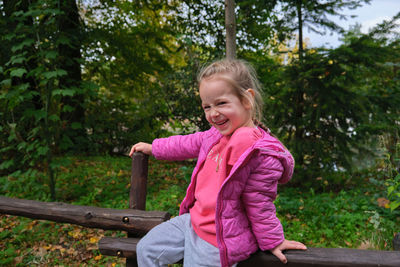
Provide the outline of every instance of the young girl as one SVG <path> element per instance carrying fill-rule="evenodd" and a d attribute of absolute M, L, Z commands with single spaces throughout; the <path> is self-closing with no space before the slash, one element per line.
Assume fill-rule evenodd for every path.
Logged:
<path fill-rule="evenodd" d="M 201 71 L 198 78 L 200 99 L 207 120 L 212 126 L 206 131 L 183 136 L 179 135 L 166 138 L 155 139 L 152 144 L 138 143 L 131 148 L 130 155 L 139 151 L 164 160 L 182 160 L 190 158 L 198 158 L 186 195 L 180 206 L 180 215 L 155 227 L 137 244 L 137 258 L 139 266 L 166 266 L 184 258 L 184 266 L 235 266 L 240 261 L 244 260 L 259 249 L 269 250 L 284 263 L 288 262 L 282 251 L 288 249 L 307 249 L 302 243 L 285 240 L 281 224 L 277 217 L 273 202 L 276 197 L 278 183 L 286 183 L 292 176 L 294 165 L 293 157 L 277 138 L 271 135 L 268 129 L 260 124 L 261 119 L 262 101 L 258 82 L 253 68 L 242 60 L 224 60 L 215 62 Z"/>

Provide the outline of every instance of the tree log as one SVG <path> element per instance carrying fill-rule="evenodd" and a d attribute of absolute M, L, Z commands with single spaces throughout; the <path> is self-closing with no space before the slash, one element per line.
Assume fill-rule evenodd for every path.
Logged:
<path fill-rule="evenodd" d="M 324 267 L 328 266 L 345 267 L 398 267 L 400 262 L 400 252 L 396 251 L 386 251 L 366 250 L 342 248 L 309 248 L 305 251 L 295 250 L 286 251 L 285 254 L 288 260 L 288 266 L 282 263 L 274 256 L 270 253 L 260 251 L 254 254 L 248 259 L 239 263 L 237 267 L 252 267 L 256 266 L 269 267 L 282 266 L 311 267 Z M 136 258 L 136 246 L 139 240 L 136 238 L 115 238 L 105 237 L 100 240 L 99 245 L 100 252 L 104 255 L 132 258 Z"/>
<path fill-rule="evenodd" d="M 115 256 L 127 258 L 136 259 L 136 246 L 140 239 L 138 238 L 121 238 L 103 237 L 99 242 L 98 244 L 101 254 L 111 256 Z"/>
<path fill-rule="evenodd" d="M 5 214 L 21 216 L 30 218 L 47 220 L 64 223 L 70 223 L 91 228 L 98 228 L 106 230 L 120 230 L 128 232 L 138 236 L 142 236 L 155 226 L 169 219 L 170 215 L 166 212 L 154 211 L 145 211 L 130 209 L 116 209 L 85 206 L 74 205 L 54 202 L 45 202 L 30 200 L 17 199 L 0 196 L 0 214 Z"/>
<path fill-rule="evenodd" d="M 256 266 L 271 267 L 279 266 L 314 267 L 324 267 L 328 266 L 343 267 L 398 267 L 400 263 L 400 252 L 396 251 L 385 251 L 367 250 L 343 248 L 309 248 L 305 251 L 295 250 L 286 251 L 285 254 L 288 260 L 288 265 L 283 264 L 274 256 L 268 252 L 262 252 L 260 251 L 253 255 L 248 259 L 238 264 L 238 267 L 252 267 Z"/>
<path fill-rule="evenodd" d="M 328 266 L 351 267 L 359 266 L 362 267 L 398 267 L 400 262 L 400 252 L 394 251 L 380 251 L 340 248 L 308 248 L 308 251 L 301 251 L 291 250 L 285 252 L 290 266 L 303 267 L 324 267 Z M 100 252 L 104 255 L 132 258 L 136 258 L 136 246 L 139 240 L 134 238 L 114 238 L 104 237 L 99 243 Z M 265 267 L 284 266 L 288 266 L 283 264 L 274 256 L 268 252 L 263 252 L 259 251 L 246 260 L 238 264 L 238 267 L 248 267 L 261 266 Z"/>

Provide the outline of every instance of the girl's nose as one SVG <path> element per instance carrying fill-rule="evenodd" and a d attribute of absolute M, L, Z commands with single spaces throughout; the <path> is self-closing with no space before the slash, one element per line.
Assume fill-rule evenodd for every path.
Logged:
<path fill-rule="evenodd" d="M 220 113 L 218 112 L 219 111 L 214 108 L 212 108 L 211 111 L 211 115 L 212 117 L 216 117 L 220 115 Z"/>

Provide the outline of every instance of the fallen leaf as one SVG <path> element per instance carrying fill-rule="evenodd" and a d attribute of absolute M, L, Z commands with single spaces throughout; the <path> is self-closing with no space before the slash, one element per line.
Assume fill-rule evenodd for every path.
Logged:
<path fill-rule="evenodd" d="M 384 207 L 390 203 L 391 202 L 387 199 L 382 197 L 383 198 L 378 198 L 377 200 L 379 208 L 380 207 Z"/>
<path fill-rule="evenodd" d="M 98 243 L 99 239 L 98 237 L 91 237 L 89 240 L 90 243 L 93 244 Z"/>

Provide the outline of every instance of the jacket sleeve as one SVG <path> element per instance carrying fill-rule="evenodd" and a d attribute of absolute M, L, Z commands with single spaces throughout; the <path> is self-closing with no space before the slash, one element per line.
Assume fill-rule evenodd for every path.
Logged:
<path fill-rule="evenodd" d="M 250 165 L 250 175 L 242 194 L 242 199 L 253 233 L 257 240 L 260 250 L 269 250 L 274 248 L 284 241 L 284 233 L 281 223 L 276 215 L 276 209 L 273 201 L 276 199 L 278 182 L 282 175 L 284 170 L 283 166 L 279 160 L 272 156 L 259 154 L 255 157 L 262 160 L 254 160 Z"/>
<path fill-rule="evenodd" d="M 208 131 L 204 132 L 197 132 L 193 134 L 185 135 L 177 135 L 165 138 L 161 138 L 153 140 L 152 145 L 152 153 L 155 158 L 161 160 L 183 160 L 198 157 L 201 145 L 203 140 L 207 135 Z"/>

